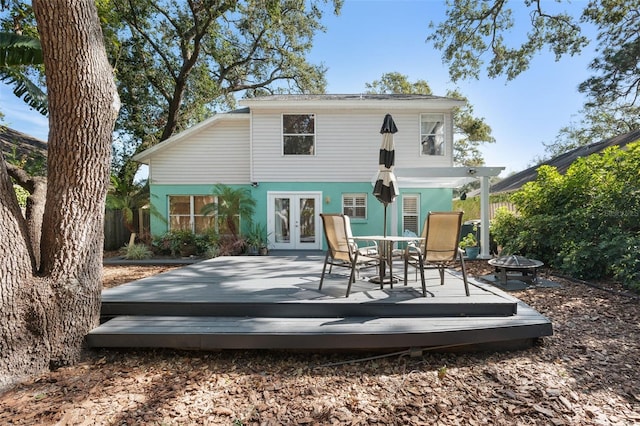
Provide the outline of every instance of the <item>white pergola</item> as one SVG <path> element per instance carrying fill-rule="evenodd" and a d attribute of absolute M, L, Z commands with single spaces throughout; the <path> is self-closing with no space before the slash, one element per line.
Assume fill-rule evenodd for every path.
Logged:
<path fill-rule="evenodd" d="M 489 210 L 489 177 L 494 176 L 498 176 L 506 167 L 422 167 L 420 168 L 395 168 L 394 172 L 397 178 L 399 188 L 457 188 L 475 179 L 479 179 L 481 184 L 481 235 L 480 237 L 481 249 L 480 258 L 490 258 L 489 225 L 490 225 Z"/>

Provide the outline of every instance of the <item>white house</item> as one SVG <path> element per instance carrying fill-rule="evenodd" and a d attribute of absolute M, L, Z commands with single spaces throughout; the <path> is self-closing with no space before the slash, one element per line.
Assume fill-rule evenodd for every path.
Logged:
<path fill-rule="evenodd" d="M 253 221 L 267 225 L 271 247 L 277 249 L 322 249 L 322 224 L 317 214 L 324 212 L 343 212 L 351 217 L 354 235 L 381 234 L 383 227 L 384 207 L 372 194 L 382 137 L 380 131 L 385 115 L 390 112 L 398 128 L 394 136 L 396 170 L 406 169 L 412 171 L 406 179 L 399 177 L 400 196 L 388 209 L 388 229 L 390 234 L 400 234 L 407 229 L 418 233 L 427 211 L 451 210 L 452 185 L 438 185 L 424 177 L 417 180 L 415 170 L 453 170 L 453 133 L 452 110 L 463 105 L 462 101 L 449 98 L 423 95 L 367 95 L 279 95 L 240 100 L 244 108 L 219 114 L 137 155 L 135 159 L 149 166 L 151 203 L 166 220 L 152 216 L 151 231 L 156 236 L 174 228 L 189 228 L 197 232 L 215 223 L 200 213 L 201 206 L 212 201 L 211 192 L 215 184 L 247 187 L 258 203 Z M 463 177 L 463 172 L 448 175 Z"/>

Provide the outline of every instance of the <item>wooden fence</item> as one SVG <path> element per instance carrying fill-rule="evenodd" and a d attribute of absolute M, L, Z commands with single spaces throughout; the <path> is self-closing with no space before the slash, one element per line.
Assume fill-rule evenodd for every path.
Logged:
<path fill-rule="evenodd" d="M 509 202 L 497 202 L 493 203 L 490 203 L 489 208 L 489 214 L 490 220 L 494 220 L 497 210 L 501 208 L 505 208 L 507 210 L 516 214 L 517 214 L 517 210 L 514 204 Z"/>
<path fill-rule="evenodd" d="M 110 251 L 119 249 L 128 243 L 131 234 L 124 223 L 122 210 L 111 210 L 107 209 L 105 213 L 104 230 L 104 250 Z M 133 222 L 135 226 L 135 230 L 138 235 L 148 235 L 150 228 L 150 217 L 148 209 L 139 209 L 134 215 Z"/>

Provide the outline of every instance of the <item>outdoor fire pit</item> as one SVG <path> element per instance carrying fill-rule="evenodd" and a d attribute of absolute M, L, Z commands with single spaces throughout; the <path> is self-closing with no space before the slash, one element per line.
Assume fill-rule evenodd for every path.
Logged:
<path fill-rule="evenodd" d="M 544 263 L 538 260 L 530 259 L 522 256 L 514 255 L 509 255 L 489 260 L 488 263 L 495 267 L 495 277 L 498 283 L 505 286 L 507 285 L 509 280 L 514 280 L 521 281 L 528 284 L 537 284 L 537 271 Z"/>

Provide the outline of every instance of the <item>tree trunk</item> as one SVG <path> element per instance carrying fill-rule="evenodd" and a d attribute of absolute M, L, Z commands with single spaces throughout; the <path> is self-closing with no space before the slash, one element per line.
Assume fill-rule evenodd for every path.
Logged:
<path fill-rule="evenodd" d="M 30 242 L 30 246 L 34 256 L 34 261 L 37 269 L 40 264 L 40 244 L 43 218 L 46 199 L 46 177 L 40 176 L 31 176 L 25 171 L 19 167 L 10 164 L 6 164 L 8 172 L 12 179 L 31 194 L 27 198 L 25 213 L 29 234 Z"/>
<path fill-rule="evenodd" d="M 32 0 L 43 51 L 49 106 L 48 178 L 45 209 L 43 219 L 39 272 L 35 267 L 36 256 L 30 249 L 28 231 L 14 197 L 9 196 L 12 188 L 4 163 L 0 166 L 0 238 L 11 243 L 0 245 L 0 357 L 0 387 L 45 369 L 75 362 L 79 356 L 86 333 L 97 325 L 99 316 L 102 266 L 103 229 L 105 198 L 108 186 L 111 150 L 111 137 L 119 105 L 112 72 L 107 59 L 94 0 Z"/>

